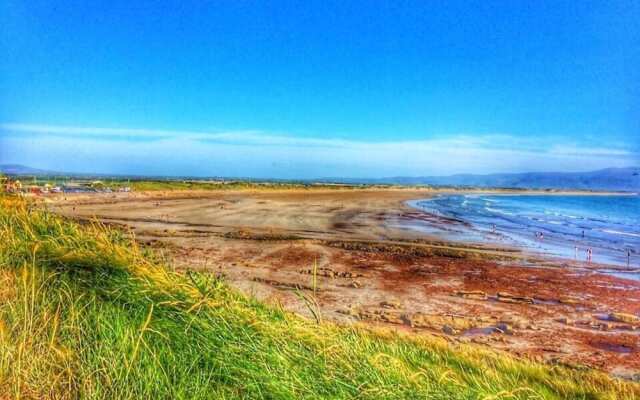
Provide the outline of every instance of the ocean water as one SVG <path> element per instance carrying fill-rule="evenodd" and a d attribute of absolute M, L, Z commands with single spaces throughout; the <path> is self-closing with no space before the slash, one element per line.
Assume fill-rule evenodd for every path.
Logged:
<path fill-rule="evenodd" d="M 447 224 L 418 224 L 413 227 L 454 240 L 493 242 L 517 246 L 555 256 L 587 262 L 587 248 L 592 248 L 592 262 L 626 266 L 629 260 L 630 267 L 640 268 L 640 195 L 491 195 L 473 194 L 469 195 L 444 195 L 424 200 L 412 201 L 411 205 L 429 213 L 449 218 L 455 222 Z M 631 253 L 628 261 L 627 252 Z"/>

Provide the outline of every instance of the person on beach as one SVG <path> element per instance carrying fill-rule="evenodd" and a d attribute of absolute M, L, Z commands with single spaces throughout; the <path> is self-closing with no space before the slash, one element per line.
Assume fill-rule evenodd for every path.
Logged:
<path fill-rule="evenodd" d="M 578 248 L 579 247 L 575 246 L 575 252 L 574 259 L 577 260 L 578 256 Z"/>
<path fill-rule="evenodd" d="M 627 249 L 627 267 L 630 267 L 630 262 L 631 250 L 629 249 Z"/>
<path fill-rule="evenodd" d="M 587 250 L 587 261 L 590 262 L 592 261 L 592 248 L 589 247 Z"/>

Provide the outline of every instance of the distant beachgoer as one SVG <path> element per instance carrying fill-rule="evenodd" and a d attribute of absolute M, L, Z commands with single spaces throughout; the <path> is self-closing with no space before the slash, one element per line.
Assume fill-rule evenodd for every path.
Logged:
<path fill-rule="evenodd" d="M 586 231 L 582 230 L 582 238 L 586 237 L 585 236 L 585 232 Z"/>
<path fill-rule="evenodd" d="M 575 254 L 574 259 L 576 259 L 577 261 L 578 255 L 578 248 L 579 247 L 575 246 Z"/>
<path fill-rule="evenodd" d="M 544 236 L 543 232 L 540 232 L 539 240 L 540 238 L 541 242 L 544 238 Z"/>
<path fill-rule="evenodd" d="M 492 232 L 495 233 L 496 231 L 496 226 L 494 223 L 492 226 Z"/>
<path fill-rule="evenodd" d="M 592 248 L 588 248 L 587 251 L 587 261 L 590 262 L 592 261 L 592 254 L 593 252 Z"/>
<path fill-rule="evenodd" d="M 627 267 L 630 267 L 630 262 L 631 250 L 629 249 L 627 249 Z"/>

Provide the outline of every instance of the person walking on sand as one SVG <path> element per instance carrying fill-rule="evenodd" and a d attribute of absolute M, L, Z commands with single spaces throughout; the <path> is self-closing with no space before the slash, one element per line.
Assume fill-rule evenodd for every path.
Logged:
<path fill-rule="evenodd" d="M 578 257 L 578 246 L 575 246 L 574 251 L 575 249 L 575 253 L 574 258 L 576 261 Z"/>
<path fill-rule="evenodd" d="M 587 261 L 590 263 L 592 260 L 592 248 L 589 247 L 587 250 Z"/>
<path fill-rule="evenodd" d="M 627 249 L 627 266 L 629 269 L 630 265 L 630 262 L 631 250 L 629 249 Z"/>

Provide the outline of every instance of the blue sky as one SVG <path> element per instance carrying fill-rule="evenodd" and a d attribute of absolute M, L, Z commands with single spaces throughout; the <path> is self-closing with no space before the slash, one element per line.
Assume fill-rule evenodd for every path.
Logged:
<path fill-rule="evenodd" d="M 360 177 L 532 171 L 571 171 L 640 164 L 640 3 L 634 1 L 578 2 L 515 1 L 443 2 L 422 1 L 188 2 L 73 1 L 57 2 L 4 0 L 0 6 L 0 100 L 0 163 L 18 163 L 61 171 L 205 176 L 210 175 L 301 178 L 333 176 Z"/>

